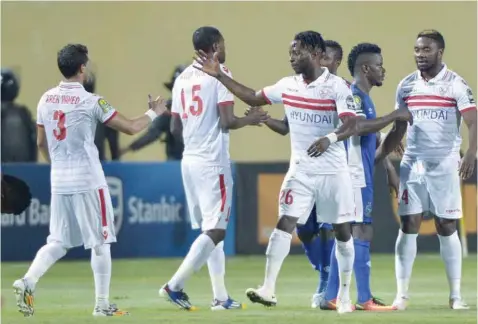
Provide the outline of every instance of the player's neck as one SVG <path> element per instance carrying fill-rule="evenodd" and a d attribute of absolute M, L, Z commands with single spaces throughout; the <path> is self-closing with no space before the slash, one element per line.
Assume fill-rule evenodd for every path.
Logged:
<path fill-rule="evenodd" d="M 324 72 L 324 70 L 323 68 L 319 66 L 320 67 L 314 67 L 309 70 L 308 70 L 303 73 L 302 74 L 303 80 L 308 84 L 313 82 L 319 78 Z"/>
<path fill-rule="evenodd" d="M 63 82 L 68 83 L 78 83 L 83 84 L 83 82 L 80 77 L 71 77 L 73 78 L 64 79 Z"/>
<path fill-rule="evenodd" d="M 421 71 L 421 74 L 422 78 L 428 82 L 430 80 L 434 78 L 439 74 L 443 67 L 443 64 L 441 63 L 439 64 L 438 64 L 434 67 L 426 71 Z"/>
<path fill-rule="evenodd" d="M 354 84 L 363 92 L 367 94 L 369 94 L 372 88 L 372 86 L 369 81 L 365 78 L 359 76 L 354 79 Z"/>

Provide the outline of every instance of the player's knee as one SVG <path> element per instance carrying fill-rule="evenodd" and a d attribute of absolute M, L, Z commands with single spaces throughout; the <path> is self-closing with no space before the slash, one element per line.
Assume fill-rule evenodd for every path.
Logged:
<path fill-rule="evenodd" d="M 344 223 L 340 224 L 335 224 L 333 225 L 335 233 L 335 237 L 338 241 L 345 242 L 349 241 L 352 237 L 351 230 L 351 224 L 349 223 Z"/>
<path fill-rule="evenodd" d="M 457 220 L 451 219 L 447 219 L 436 217 L 435 218 L 435 224 L 436 230 L 438 235 L 443 236 L 449 236 L 456 232 L 457 228 Z"/>
<path fill-rule="evenodd" d="M 298 225 L 297 230 L 297 235 L 301 242 L 306 243 L 310 243 L 313 239 L 316 236 L 310 230 L 304 227 L 299 227 Z"/>
<path fill-rule="evenodd" d="M 358 239 L 358 240 L 370 242 L 372 240 L 373 234 L 373 229 L 372 224 L 364 223 L 360 223 L 362 224 L 358 224 L 352 225 L 352 235 L 354 239 Z"/>
<path fill-rule="evenodd" d="M 277 229 L 283 231 L 287 233 L 292 234 L 292 233 L 296 227 L 297 223 L 297 218 L 289 216 L 284 216 L 286 215 L 282 216 L 281 216 L 276 226 Z"/>
<path fill-rule="evenodd" d="M 214 243 L 216 245 L 223 241 L 225 238 L 226 234 L 226 230 L 222 229 L 212 229 L 204 232 L 204 234 L 208 235 Z"/>
<path fill-rule="evenodd" d="M 418 215 L 411 215 L 401 216 L 401 229 L 403 233 L 408 234 L 418 234 L 420 228 L 421 222 L 421 218 L 422 218 L 420 214 L 416 214 Z"/>

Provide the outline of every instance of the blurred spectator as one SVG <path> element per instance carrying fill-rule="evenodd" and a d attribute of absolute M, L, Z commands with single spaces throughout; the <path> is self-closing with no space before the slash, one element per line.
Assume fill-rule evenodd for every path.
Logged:
<path fill-rule="evenodd" d="M 119 153 L 119 132 L 101 123 L 98 123 L 95 135 L 95 144 L 98 150 L 99 154 L 99 159 L 102 161 L 106 160 L 105 153 L 105 142 L 107 139 L 110 150 L 111 160 L 118 160 L 120 156 Z M 85 90 L 91 93 L 95 92 L 96 81 L 96 77 L 93 75 L 91 79 L 87 81 L 84 85 Z"/>
<path fill-rule="evenodd" d="M 176 139 L 170 132 L 170 122 L 171 118 L 170 114 L 164 114 L 157 118 L 156 118 L 146 133 L 132 143 L 127 147 L 121 150 L 121 155 L 131 151 L 136 151 L 141 149 L 154 142 L 159 138 L 161 143 L 165 143 L 166 147 L 166 155 L 168 160 L 181 160 L 184 148 L 184 144 Z M 170 82 L 164 83 L 164 86 L 171 91 L 173 87 L 175 79 L 183 72 L 186 66 L 180 65 L 174 69 Z M 168 109 L 171 110 L 172 99 L 169 99 L 167 105 Z"/>
<path fill-rule="evenodd" d="M 26 106 L 18 104 L 14 102 L 19 93 L 20 87 L 19 82 L 12 70 L 1 68 L 1 162 L 37 162 L 36 132 L 36 124 L 30 112 Z"/>

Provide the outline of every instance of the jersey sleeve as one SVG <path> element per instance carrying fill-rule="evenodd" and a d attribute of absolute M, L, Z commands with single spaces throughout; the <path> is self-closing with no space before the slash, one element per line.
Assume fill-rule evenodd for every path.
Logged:
<path fill-rule="evenodd" d="M 460 80 L 456 81 L 454 85 L 454 98 L 456 101 L 458 110 L 462 113 L 466 111 L 476 110 L 476 102 L 473 96 L 472 90 L 464 80 L 460 79 Z"/>
<path fill-rule="evenodd" d="M 95 119 L 101 122 L 102 123 L 106 123 L 114 117 L 117 113 L 116 109 L 111 106 L 105 99 L 101 97 L 97 97 L 95 100 L 93 111 Z"/>
<path fill-rule="evenodd" d="M 179 93 L 178 95 L 178 90 L 177 88 L 173 86 L 172 94 L 171 113 L 172 115 L 176 116 L 180 116 L 181 112 L 182 112 L 181 103 L 181 99 Z"/>
<path fill-rule="evenodd" d="M 226 106 L 234 104 L 234 96 L 221 82 L 217 82 L 217 105 L 220 106 Z M 232 74 L 228 68 L 222 64 L 221 68 L 225 74 L 226 73 L 232 80 Z"/>
<path fill-rule="evenodd" d="M 344 81 L 336 82 L 335 93 L 335 100 L 336 108 L 339 118 L 346 116 L 357 116 L 357 108 L 353 96 L 352 92 L 349 88 Z"/>
<path fill-rule="evenodd" d="M 273 85 L 272 85 L 265 87 L 260 91 L 262 95 L 269 105 L 272 104 L 278 103 L 282 103 L 282 95 L 285 91 L 286 88 L 287 78 L 283 78 Z"/>
<path fill-rule="evenodd" d="M 43 95 L 42 97 L 39 101 L 37 105 L 37 118 L 36 122 L 37 126 L 44 127 L 44 123 L 41 110 L 42 104 L 44 97 Z"/>
<path fill-rule="evenodd" d="M 363 104 L 363 100 L 359 93 L 354 91 L 352 91 L 353 95 L 353 98 L 355 106 L 355 112 L 358 117 L 362 117 L 366 118 L 366 113 L 365 115 Z"/>
<path fill-rule="evenodd" d="M 395 104 L 395 109 L 406 108 L 407 106 L 403 96 L 402 89 L 402 83 L 404 82 L 400 82 L 398 86 L 397 85 Z"/>

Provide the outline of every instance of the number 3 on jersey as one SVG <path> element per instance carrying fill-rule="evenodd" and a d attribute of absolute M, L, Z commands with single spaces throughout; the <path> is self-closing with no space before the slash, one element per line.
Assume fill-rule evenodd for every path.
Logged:
<path fill-rule="evenodd" d="M 66 136 L 66 130 L 65 123 L 66 117 L 64 112 L 60 110 L 55 110 L 53 116 L 53 120 L 57 121 L 57 129 L 53 130 L 54 137 L 59 141 L 65 140 Z"/>
<path fill-rule="evenodd" d="M 191 105 L 187 108 L 186 105 L 186 98 L 185 91 L 183 88 L 181 91 L 181 101 L 183 112 L 182 118 L 187 118 L 189 112 L 194 116 L 200 116 L 203 111 L 203 102 L 199 94 L 199 93 L 201 89 L 201 85 L 194 85 L 191 90 L 192 97 L 191 100 L 193 104 Z"/>

